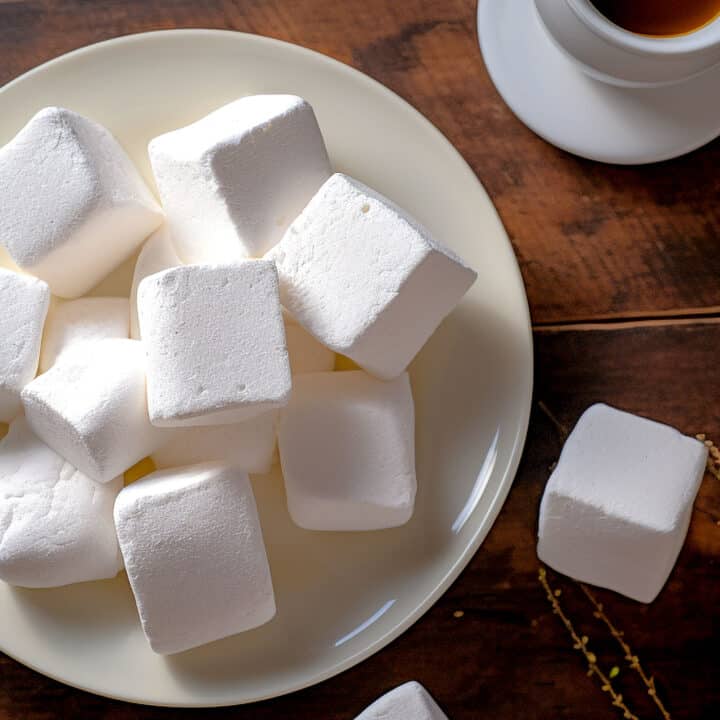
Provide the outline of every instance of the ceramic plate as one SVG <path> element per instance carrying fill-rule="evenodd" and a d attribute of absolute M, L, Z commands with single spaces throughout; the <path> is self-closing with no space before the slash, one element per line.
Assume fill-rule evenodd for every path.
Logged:
<path fill-rule="evenodd" d="M 194 30 L 157 32 L 121 38 L 76 51 L 33 70 L 0 90 L 0 143 L 7 142 L 38 108 L 56 103 L 84 114 L 111 128 L 150 181 L 146 144 L 151 137 L 194 121 L 216 107 L 249 93 L 298 93 L 314 105 L 335 168 L 361 179 L 409 210 L 480 272 L 476 285 L 428 343 L 410 369 L 417 407 L 417 459 L 419 490 L 416 514 L 406 527 L 371 533 L 306 532 L 292 525 L 286 510 L 280 474 L 253 478 L 273 576 L 278 610 L 276 618 L 264 627 L 172 657 L 155 656 L 144 640 L 126 577 L 50 590 L 20 590 L 0 583 L 0 649 L 41 673 L 92 692 L 134 702 L 183 706 L 205 706 L 243 703 L 279 695 L 319 682 L 355 664 L 383 647 L 421 616 L 447 588 L 477 550 L 492 525 L 510 488 L 525 438 L 531 400 L 532 350 L 526 297 L 510 243 L 486 193 L 461 157 L 434 127 L 402 99 L 359 72 L 314 52 L 273 40 L 231 32 Z M 127 293 L 130 262 L 95 292 Z"/>

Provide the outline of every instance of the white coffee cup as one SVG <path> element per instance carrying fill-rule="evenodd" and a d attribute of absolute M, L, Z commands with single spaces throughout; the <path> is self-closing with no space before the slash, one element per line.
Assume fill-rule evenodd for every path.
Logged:
<path fill-rule="evenodd" d="M 595 79 L 615 85 L 627 87 L 654 87 L 682 82 L 720 64 L 720 17 L 693 32 L 672 37 L 653 37 L 637 34 L 620 27 L 609 20 L 588 0 L 535 0 L 537 12 L 550 37 L 580 69 Z"/>

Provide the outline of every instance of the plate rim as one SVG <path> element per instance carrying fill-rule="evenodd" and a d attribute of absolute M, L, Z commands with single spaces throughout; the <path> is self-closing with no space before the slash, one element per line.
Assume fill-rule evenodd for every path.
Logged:
<path fill-rule="evenodd" d="M 485 516 L 488 520 L 471 537 L 465 547 L 438 581 L 434 589 L 415 608 L 368 646 L 318 673 L 299 682 L 287 686 L 278 692 L 262 693 L 252 697 L 216 702 L 201 700 L 194 702 L 160 702 L 135 696 L 114 694 L 96 689 L 65 679 L 55 672 L 45 670 L 10 653 L 0 645 L 0 651 L 20 664 L 40 674 L 64 685 L 105 698 L 141 705 L 174 708 L 212 708 L 251 704 L 290 694 L 326 681 L 355 666 L 387 646 L 422 618 L 433 605 L 444 595 L 473 558 L 494 525 L 512 486 L 523 454 L 531 413 L 534 382 L 534 349 L 531 318 L 527 294 L 516 254 L 501 218 L 484 185 L 465 159 L 440 129 L 403 97 L 361 70 L 323 53 L 297 44 L 269 36 L 226 29 L 194 27 L 151 30 L 117 36 L 82 46 L 45 61 L 0 86 L 0 98 L 8 90 L 50 67 L 79 56 L 89 54 L 104 46 L 131 45 L 136 42 L 169 35 L 193 37 L 221 35 L 251 43 L 287 46 L 294 52 L 310 56 L 332 65 L 338 71 L 373 88 L 393 102 L 399 102 L 418 121 L 434 134 L 460 162 L 469 180 L 484 196 L 501 234 L 511 251 L 513 259 L 512 270 L 522 297 L 523 324 L 528 353 L 527 377 L 522 378 L 522 403 L 521 420 L 512 439 L 510 460 L 499 482 L 499 490 L 495 495 Z"/>

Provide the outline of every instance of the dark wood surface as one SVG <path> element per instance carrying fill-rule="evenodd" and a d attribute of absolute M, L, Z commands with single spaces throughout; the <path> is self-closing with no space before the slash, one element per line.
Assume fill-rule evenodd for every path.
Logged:
<path fill-rule="evenodd" d="M 684 158 L 648 167 L 618 168 L 576 159 L 543 143 L 514 118 L 493 89 L 476 45 L 474 0 L 212 0 L 66 0 L 62 2 L 0 0 L 0 84 L 65 51 L 121 34 L 172 27 L 215 27 L 254 32 L 305 45 L 348 63 L 386 84 L 426 114 L 459 149 L 487 188 L 513 240 L 527 287 L 536 332 L 536 400 L 544 402 L 564 425 L 572 425 L 586 405 L 599 400 L 675 425 L 688 434 L 703 432 L 720 441 L 720 142 L 716 142 Z M 534 539 L 538 502 L 550 467 L 561 447 L 560 434 L 544 413 L 534 410 L 524 458 L 506 506 L 483 547 L 448 593 L 416 624 L 389 647 L 339 677 L 294 695 L 249 707 L 188 712 L 138 707 L 100 698 L 62 686 L 0 655 L 0 719 L 225 717 L 246 719 L 349 720 L 381 693 L 410 678 L 424 683 L 454 720 L 580 718 L 606 720 L 622 717 L 593 679 L 549 605 L 538 582 Z M 597 592 L 606 609 L 653 675 L 674 719 L 720 717 L 720 662 L 717 655 L 720 579 L 720 481 L 707 476 L 698 498 L 689 536 L 671 580 L 657 601 L 647 607 L 608 592 Z M 601 664 L 623 668 L 614 682 L 641 719 L 661 717 L 620 657 L 576 585 L 551 573 L 569 615 L 595 647 Z"/>

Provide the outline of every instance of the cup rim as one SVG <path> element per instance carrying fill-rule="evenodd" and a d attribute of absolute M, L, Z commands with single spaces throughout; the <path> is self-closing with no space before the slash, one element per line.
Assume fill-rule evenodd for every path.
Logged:
<path fill-rule="evenodd" d="M 684 35 L 664 37 L 645 36 L 626 29 L 614 23 L 601 13 L 590 0 L 566 0 L 567 4 L 583 24 L 603 39 L 617 46 L 644 54 L 655 55 L 664 55 L 683 54 L 703 50 L 720 44 L 720 14 L 703 26 Z"/>

